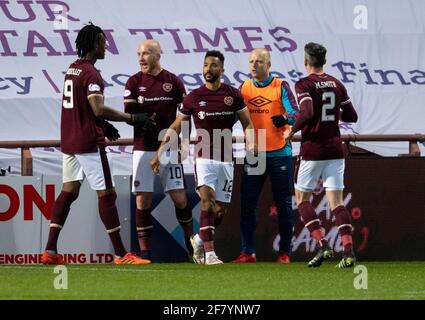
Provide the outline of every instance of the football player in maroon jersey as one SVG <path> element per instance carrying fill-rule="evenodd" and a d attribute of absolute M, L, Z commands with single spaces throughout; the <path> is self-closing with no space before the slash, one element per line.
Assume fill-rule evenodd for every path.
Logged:
<path fill-rule="evenodd" d="M 195 149 L 195 175 L 197 183 L 197 190 L 201 199 L 200 230 L 191 240 L 194 250 L 193 258 L 195 263 L 211 265 L 224 263 L 217 256 L 214 250 L 214 232 L 226 212 L 231 199 L 233 179 L 232 126 L 237 115 L 245 131 L 247 151 L 253 151 L 255 142 L 253 126 L 249 114 L 239 90 L 221 82 L 221 77 L 224 71 L 224 57 L 220 51 L 207 51 L 204 59 L 203 74 L 206 81 L 204 85 L 194 90 L 184 98 L 182 107 L 179 111 L 177 118 L 171 125 L 165 136 L 157 153 L 151 162 L 152 169 L 158 172 L 160 165 L 160 157 L 176 139 L 181 130 L 182 121 L 193 118 L 197 133 Z"/>
<path fill-rule="evenodd" d="M 326 62 L 326 48 L 316 43 L 309 43 L 305 45 L 305 55 L 304 63 L 308 76 L 297 81 L 295 88 L 300 110 L 292 130 L 285 132 L 285 138 L 291 138 L 294 133 L 301 130 L 301 146 L 298 164 L 295 175 L 295 193 L 298 210 L 305 225 L 319 246 L 316 256 L 309 262 L 308 267 L 319 267 L 323 261 L 333 257 L 333 250 L 328 246 L 323 229 L 315 211 L 310 202 L 311 194 L 319 178 L 323 179 L 323 185 L 326 189 L 326 195 L 340 235 L 343 246 L 343 257 L 337 267 L 342 268 L 352 267 L 355 262 L 355 256 L 353 251 L 352 230 L 350 215 L 344 205 L 343 198 L 344 183 L 343 178 L 345 165 L 343 147 L 339 127 L 339 121 L 350 122 L 356 122 L 358 117 L 344 86 L 339 80 L 324 72 L 323 66 Z"/>
<path fill-rule="evenodd" d="M 151 213 L 152 197 L 154 186 L 155 175 L 149 164 L 160 145 L 158 138 L 160 131 L 166 129 L 175 121 L 178 107 L 186 94 L 183 82 L 174 74 L 162 68 L 160 63 L 161 51 L 160 44 L 154 40 L 145 40 L 138 46 L 138 60 L 141 70 L 129 78 L 126 84 L 124 96 L 125 111 L 133 114 L 148 113 L 157 125 L 150 131 L 146 131 L 136 125 L 134 128 L 133 167 L 133 175 L 132 190 L 136 195 L 136 208 L 135 217 L 140 249 L 142 257 L 150 259 L 151 253 L 150 241 L 153 230 L 153 225 Z M 161 164 L 159 173 L 164 192 L 168 193 L 174 203 L 176 217 L 183 229 L 185 243 L 190 255 L 193 255 L 190 238 L 193 234 L 192 211 L 187 199 L 185 188 L 183 165 L 178 160 L 178 149 L 170 151 L 174 154 L 169 158 L 176 160 Z"/>
<path fill-rule="evenodd" d="M 63 186 L 60 194 L 54 203 L 47 245 L 41 260 L 43 264 L 61 264 L 66 263 L 57 252 L 57 243 L 60 232 L 64 225 L 72 204 L 78 197 L 82 181 L 86 178 L 92 189 L 96 190 L 98 195 L 99 213 L 102 221 L 111 240 L 115 253 L 115 264 L 149 264 L 149 260 L 141 259 L 125 249 L 120 236 L 120 223 L 115 202 L 116 198 L 113 179 L 110 168 L 111 162 L 105 149 L 105 119 L 115 121 L 121 121 L 140 126 L 147 127 L 151 121 L 147 115 L 133 115 L 120 112 L 112 108 L 104 106 L 104 85 L 101 75 L 94 65 L 98 59 L 104 59 L 106 38 L 101 28 L 90 23 L 79 31 L 76 41 L 76 45 L 79 59 L 72 63 L 66 72 L 63 93 L 61 119 L 61 149 L 63 153 Z M 116 128 L 113 135 L 112 139 L 117 137 Z M 113 125 L 106 125 L 110 132 Z"/>

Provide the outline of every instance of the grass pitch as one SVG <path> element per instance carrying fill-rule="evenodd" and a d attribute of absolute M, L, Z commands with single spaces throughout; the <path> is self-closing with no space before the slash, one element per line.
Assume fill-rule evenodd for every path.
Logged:
<path fill-rule="evenodd" d="M 145 266 L 83 265 L 66 265 L 68 278 L 67 283 L 68 289 L 59 290 L 54 288 L 55 277 L 65 275 L 54 273 L 54 266 L 0 266 L 0 299 L 100 299 L 189 300 L 193 299 L 202 300 L 234 299 L 238 300 L 263 299 L 291 300 L 314 299 L 407 299 L 425 299 L 425 262 L 367 262 L 359 263 L 367 268 L 367 289 L 356 289 L 354 284 L 358 275 L 351 269 L 340 270 L 335 268 L 335 263 L 327 263 L 316 269 L 308 269 L 305 263 L 296 262 L 289 265 L 281 265 L 276 263 L 234 264 L 229 263 L 215 266 L 204 266 L 186 263 L 166 264 L 153 264 Z M 357 283 L 366 284 L 358 279 Z"/>

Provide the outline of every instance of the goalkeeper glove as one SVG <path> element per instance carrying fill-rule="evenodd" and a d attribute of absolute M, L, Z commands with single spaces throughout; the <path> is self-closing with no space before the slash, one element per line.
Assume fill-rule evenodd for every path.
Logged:
<path fill-rule="evenodd" d="M 113 141 L 114 141 L 120 138 L 120 136 L 119 132 L 112 124 L 105 120 L 104 121 L 104 129 L 105 127 L 104 133 L 106 137 L 108 140 Z"/>
<path fill-rule="evenodd" d="M 288 119 L 285 115 L 281 114 L 280 115 L 276 115 L 271 117 L 272 120 L 274 125 L 276 128 L 280 128 L 287 124 L 288 124 Z"/>
<path fill-rule="evenodd" d="M 131 121 L 127 123 L 131 125 L 136 126 L 140 126 L 143 130 L 147 131 L 151 131 L 156 125 L 156 124 L 153 119 L 155 115 L 154 113 L 154 115 L 150 117 L 145 113 L 139 113 L 135 114 L 131 114 Z"/>

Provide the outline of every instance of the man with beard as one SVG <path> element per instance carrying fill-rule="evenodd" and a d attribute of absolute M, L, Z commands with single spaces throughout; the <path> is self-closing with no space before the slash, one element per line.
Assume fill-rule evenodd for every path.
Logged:
<path fill-rule="evenodd" d="M 214 230 L 221 222 L 231 200 L 233 176 L 232 129 L 236 114 L 240 120 L 245 133 L 247 150 L 252 152 L 254 148 L 254 132 L 248 110 L 244 104 L 243 98 L 238 90 L 221 82 L 221 77 L 224 71 L 224 57 L 221 52 L 213 50 L 207 52 L 204 59 L 203 74 L 206 84 L 192 91 L 183 101 L 183 105 L 177 117 L 166 133 L 157 154 L 151 161 L 152 170 L 159 171 L 161 157 L 168 147 L 174 143 L 181 130 L 182 121 L 189 120 L 192 115 L 197 133 L 195 152 L 195 174 L 197 185 L 197 190 L 201 199 L 200 229 L 198 234 L 191 238 L 194 253 L 193 258 L 195 263 L 201 264 L 212 265 L 224 263 L 217 256 L 214 249 Z"/>

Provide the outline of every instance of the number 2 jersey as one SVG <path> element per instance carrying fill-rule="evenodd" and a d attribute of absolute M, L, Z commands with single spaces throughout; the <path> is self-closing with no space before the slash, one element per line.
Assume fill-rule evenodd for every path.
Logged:
<path fill-rule="evenodd" d="M 99 95 L 103 96 L 104 86 L 102 78 L 98 71 L 90 61 L 79 59 L 72 63 L 66 72 L 63 93 L 61 119 L 61 148 L 62 152 L 69 154 L 89 153 L 96 152 L 99 146 L 105 146 L 105 140 L 103 123 L 103 119 L 96 117 L 89 103 L 88 97 L 92 95 Z"/>
<path fill-rule="evenodd" d="M 339 80 L 330 75 L 324 73 L 319 75 L 313 74 L 299 80 L 295 86 L 295 90 L 299 105 L 306 99 L 312 100 L 313 108 L 313 116 L 302 129 L 301 145 L 300 154 L 303 160 L 324 160 L 344 158 L 344 154 L 339 127 L 339 122 L 341 115 L 341 109 L 345 106 L 352 106 L 345 87 Z"/>

